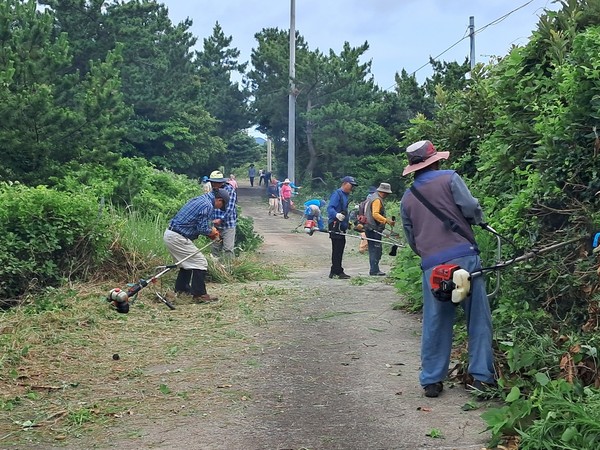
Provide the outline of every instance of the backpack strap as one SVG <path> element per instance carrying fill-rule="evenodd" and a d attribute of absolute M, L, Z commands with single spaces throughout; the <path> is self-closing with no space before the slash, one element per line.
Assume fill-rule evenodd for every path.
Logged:
<path fill-rule="evenodd" d="M 472 237 L 468 236 L 466 232 L 456 223 L 451 219 L 447 217 L 438 209 L 432 204 L 412 185 L 410 188 L 410 190 L 417 199 L 425 206 L 442 222 L 447 230 L 454 232 L 465 238 L 468 241 L 477 246 Z"/>

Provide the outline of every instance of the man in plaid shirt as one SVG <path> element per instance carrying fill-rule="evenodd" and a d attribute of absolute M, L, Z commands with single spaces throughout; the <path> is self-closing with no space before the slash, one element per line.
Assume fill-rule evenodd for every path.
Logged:
<path fill-rule="evenodd" d="M 208 268 L 207 260 L 195 245 L 193 241 L 201 235 L 207 236 L 212 240 L 218 240 L 220 234 L 213 225 L 214 210 L 226 209 L 229 199 L 229 194 L 223 189 L 218 189 L 194 198 L 187 202 L 171 220 L 163 238 L 169 252 L 176 261 L 183 261 L 179 265 L 179 271 L 175 285 L 175 291 L 192 295 L 194 300 L 200 303 L 218 300 L 218 298 L 209 295 L 206 290 L 205 280 Z"/>
<path fill-rule="evenodd" d="M 213 221 L 220 233 L 221 239 L 213 241 L 212 250 L 212 255 L 216 257 L 223 256 L 225 260 L 230 261 L 235 257 L 234 253 L 237 217 L 237 193 L 233 186 L 223 177 L 221 172 L 217 171 L 213 171 L 209 179 L 214 189 L 221 188 L 225 190 L 229 195 L 229 201 L 225 210 L 215 209 Z"/>
<path fill-rule="evenodd" d="M 213 241 L 212 248 L 212 255 L 218 257 L 222 254 L 225 260 L 230 261 L 235 257 L 234 251 L 237 219 L 237 194 L 235 189 L 229 183 L 225 183 L 222 188 L 229 194 L 229 201 L 225 210 L 215 209 L 214 214 L 214 222 L 220 233 L 222 239 L 218 241 Z"/>

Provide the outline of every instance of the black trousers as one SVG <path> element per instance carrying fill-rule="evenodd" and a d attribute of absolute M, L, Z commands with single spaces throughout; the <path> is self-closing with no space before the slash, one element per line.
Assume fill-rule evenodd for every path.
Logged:
<path fill-rule="evenodd" d="M 346 243 L 346 237 L 332 233 L 330 233 L 330 237 L 332 245 L 332 256 L 331 260 L 332 264 L 330 273 L 334 275 L 338 275 L 344 272 L 342 264 L 343 255 Z M 329 223 L 328 228 L 330 232 L 339 232 L 339 225 L 337 222 Z"/>
<path fill-rule="evenodd" d="M 194 269 L 184 269 L 180 268 L 175 284 L 175 292 L 187 293 L 196 296 L 207 294 L 205 280 L 207 272 L 206 270 Z"/>

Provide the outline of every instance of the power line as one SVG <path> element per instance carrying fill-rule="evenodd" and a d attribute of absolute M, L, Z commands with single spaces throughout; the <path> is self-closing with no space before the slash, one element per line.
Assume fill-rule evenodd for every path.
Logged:
<path fill-rule="evenodd" d="M 474 34 L 477 34 L 483 31 L 487 28 L 491 26 L 496 25 L 504 20 L 517 11 L 525 7 L 533 2 L 535 0 L 529 0 L 529 1 L 503 15 L 480 28 L 474 31 Z M 466 33 L 462 38 L 433 58 L 435 60 L 449 51 L 470 36 Z M 425 67 L 430 64 L 429 60 L 428 62 L 422 65 L 410 74 L 413 76 L 419 71 Z M 397 83 L 393 83 L 395 84 L 384 90 L 387 91 L 397 86 Z"/>

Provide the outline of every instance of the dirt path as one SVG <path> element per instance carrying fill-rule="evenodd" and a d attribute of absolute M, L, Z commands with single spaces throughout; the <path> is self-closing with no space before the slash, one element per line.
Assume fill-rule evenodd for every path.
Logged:
<path fill-rule="evenodd" d="M 460 408 L 472 398 L 461 388 L 447 389 L 439 399 L 424 398 L 418 382 L 420 324 L 417 317 L 391 310 L 391 304 L 398 299 L 394 288 L 368 275 L 368 260 L 356 251 L 358 241 L 349 240 L 344 263 L 348 274 L 365 276 L 365 285 L 352 284 L 346 280 L 331 280 L 327 277 L 330 263 L 330 242 L 326 235 L 307 236 L 303 233 L 289 233 L 301 221 L 297 215 L 285 220 L 281 216 L 269 217 L 263 202 L 256 202 L 260 190 L 240 187 L 239 198 L 244 214 L 253 216 L 257 231 L 266 238 L 260 253 L 267 259 L 276 259 L 294 270 L 288 282 L 299 288 L 300 296 L 278 314 L 258 338 L 262 351 L 256 368 L 243 375 L 245 388 L 251 393 L 252 401 L 241 410 L 215 414 L 212 419 L 191 421 L 189 430 L 179 426 L 157 433 L 161 438 L 148 444 L 156 448 L 177 448 L 185 440 L 187 448 L 210 449 L 412 449 L 481 449 L 488 435 L 479 433 L 485 428 L 478 411 L 464 412 Z M 426 436 L 434 429 L 439 430 L 443 438 L 437 439 Z"/>
<path fill-rule="evenodd" d="M 267 324 L 256 327 L 252 348 L 247 357 L 253 364 L 226 361 L 213 367 L 208 375 L 220 380 L 226 375 L 237 395 L 234 400 L 208 402 L 193 412 L 175 414 L 145 422 L 137 422 L 135 417 L 125 418 L 120 429 L 112 428 L 94 447 L 101 448 L 140 449 L 272 449 L 276 450 L 327 449 L 481 449 L 489 436 L 480 417 L 481 410 L 463 411 L 462 407 L 473 399 L 459 386 L 446 389 L 439 399 L 425 399 L 418 383 L 420 318 L 392 310 L 391 305 L 398 299 L 395 290 L 381 278 L 369 277 L 367 256 L 357 253 L 358 241 L 348 239 L 344 267 L 354 280 L 330 280 L 328 276 L 330 261 L 330 241 L 325 234 L 308 235 L 290 232 L 301 222 L 299 214 L 288 219 L 268 216 L 261 189 L 240 186 L 239 199 L 244 214 L 254 218 L 256 231 L 266 238 L 260 252 L 265 261 L 278 261 L 292 270 L 288 280 L 261 283 L 290 292 L 288 300 L 273 309 Z M 388 270 L 391 257 L 385 255 L 381 270 Z M 201 361 L 189 360 L 190 365 L 202 365 Z M 437 431 L 441 437 L 427 436 Z M 128 427 L 133 435 L 127 439 Z"/>

